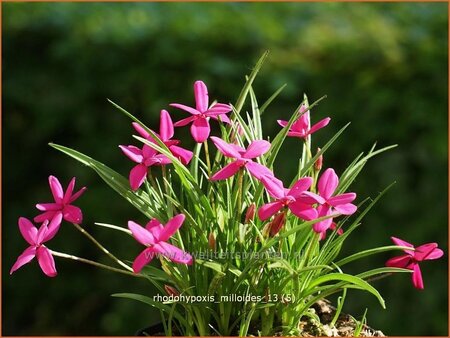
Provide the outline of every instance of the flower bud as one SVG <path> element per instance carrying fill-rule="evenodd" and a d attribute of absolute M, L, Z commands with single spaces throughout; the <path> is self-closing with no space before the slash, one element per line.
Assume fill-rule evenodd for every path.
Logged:
<path fill-rule="evenodd" d="M 277 214 L 274 219 L 270 224 L 270 234 L 272 237 L 276 235 L 281 229 L 284 225 L 286 221 L 286 213 L 284 212 Z"/>
<path fill-rule="evenodd" d="M 216 250 L 216 242 L 214 234 L 211 232 L 208 237 L 208 244 L 210 249 L 214 251 Z"/>
<path fill-rule="evenodd" d="M 251 203 L 246 212 L 244 224 L 250 223 L 249 222 L 254 220 L 255 215 L 256 207 L 255 203 Z"/>
<path fill-rule="evenodd" d="M 314 164 L 314 168 L 316 171 L 320 171 L 322 169 L 323 161 L 323 155 L 320 155 L 317 159 Z M 317 148 L 317 154 L 321 149 L 322 148 Z"/>
<path fill-rule="evenodd" d="M 169 296 L 179 296 L 180 294 L 177 289 L 173 287 L 168 285 L 164 285 L 164 288 L 166 292 Z"/>

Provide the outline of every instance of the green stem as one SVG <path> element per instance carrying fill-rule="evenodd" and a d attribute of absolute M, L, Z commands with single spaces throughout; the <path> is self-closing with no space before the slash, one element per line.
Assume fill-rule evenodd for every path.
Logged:
<path fill-rule="evenodd" d="M 208 176 L 211 176 L 211 167 L 209 151 L 207 139 L 206 141 L 205 139 L 204 143 L 205 151 L 205 155 L 207 164 L 208 172 Z"/>
<path fill-rule="evenodd" d="M 146 278 L 144 275 L 138 274 L 124 270 L 115 268 L 110 266 L 86 259 L 72 255 L 67 254 L 58 252 L 53 250 L 50 250 L 51 254 L 54 256 L 81 262 L 87 264 L 111 271 L 135 277 Z"/>
<path fill-rule="evenodd" d="M 237 224 L 239 224 L 240 220 L 241 213 L 242 209 L 242 201 L 243 185 L 243 181 L 244 173 L 242 169 L 238 172 L 238 184 L 237 199 L 236 212 L 236 216 Z"/>
<path fill-rule="evenodd" d="M 166 167 L 164 166 L 162 166 L 162 174 L 164 185 L 164 187 L 166 195 L 170 196 L 170 193 L 168 184 Z M 173 206 L 171 201 L 169 199 L 167 202 L 168 210 L 168 214 L 170 218 L 173 214 Z"/>
<path fill-rule="evenodd" d="M 133 269 L 112 254 L 103 246 L 91 235 L 83 228 L 79 225 L 75 223 L 72 223 L 77 229 L 91 241 L 102 251 L 107 255 L 113 260 L 123 267 L 129 271 L 133 271 Z"/>
<path fill-rule="evenodd" d="M 159 190 L 155 179 L 151 172 L 151 168 L 149 168 L 148 170 L 147 179 L 148 177 L 150 181 L 153 188 L 154 188 L 155 192 L 159 192 L 157 191 Z"/>

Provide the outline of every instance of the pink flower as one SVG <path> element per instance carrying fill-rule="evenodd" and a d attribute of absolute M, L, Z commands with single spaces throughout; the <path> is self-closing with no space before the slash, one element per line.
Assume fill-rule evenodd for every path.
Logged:
<path fill-rule="evenodd" d="M 357 207 L 351 203 L 356 197 L 356 193 L 346 193 L 334 196 L 333 195 L 338 187 L 339 181 L 338 177 L 333 169 L 328 168 L 321 176 L 318 182 L 318 190 L 320 197 L 317 203 L 321 204 L 317 208 L 318 218 L 335 214 L 336 217 L 341 214 L 346 215 L 352 215 L 357 209 Z M 329 229 L 332 224 L 332 218 L 328 218 L 313 225 L 314 232 L 321 233 Z"/>
<path fill-rule="evenodd" d="M 57 231 L 52 231 L 49 229 L 54 229 L 59 226 L 55 224 L 60 224 L 62 220 L 62 213 L 57 213 L 52 219 L 48 227 L 49 221 L 45 220 L 38 230 L 31 221 L 24 217 L 20 217 L 18 222 L 20 231 L 23 237 L 30 245 L 18 258 L 10 270 L 10 274 L 14 273 L 17 270 L 24 265 L 28 263 L 35 257 L 36 257 L 43 272 L 50 277 L 55 277 L 57 273 L 53 257 L 50 251 L 43 243 L 48 241 L 54 237 Z"/>
<path fill-rule="evenodd" d="M 126 146 L 120 145 L 119 147 L 125 155 L 133 161 L 138 163 L 130 172 L 129 176 L 130 186 L 133 191 L 137 190 L 141 186 L 145 180 L 149 167 L 156 165 L 165 165 L 171 163 L 170 159 L 169 159 L 164 155 L 159 153 L 151 147 L 144 145 L 142 149 L 132 145 Z"/>
<path fill-rule="evenodd" d="M 305 112 L 306 106 L 302 105 L 300 109 L 301 116 L 292 124 L 291 128 L 288 132 L 287 136 L 289 136 L 307 139 L 305 138 L 322 128 L 328 125 L 331 119 L 328 117 L 320 121 L 311 127 L 310 126 L 310 114 L 309 110 Z M 285 128 L 288 125 L 288 121 L 282 120 L 277 120 L 278 124 Z"/>
<path fill-rule="evenodd" d="M 171 163 L 170 159 L 149 146 L 144 144 L 142 148 L 139 148 L 135 146 L 119 146 L 123 153 L 134 162 L 139 163 L 130 171 L 129 178 L 131 188 L 135 191 L 142 185 L 146 178 L 149 167 L 157 165 L 166 165 Z M 162 110 L 160 117 L 160 132 L 158 136 L 164 144 L 168 147 L 169 151 L 185 165 L 192 159 L 193 154 L 192 152 L 178 146 L 177 145 L 180 141 L 171 139 L 174 133 L 173 123 L 169 114 L 166 110 Z M 138 133 L 144 138 L 156 144 L 156 142 L 146 130 L 137 123 L 132 123 L 133 126 Z"/>
<path fill-rule="evenodd" d="M 148 222 L 145 228 L 132 221 L 128 221 L 128 227 L 131 231 L 134 238 L 140 243 L 147 246 L 136 258 L 133 263 L 133 271 L 138 274 L 146 264 L 147 265 L 158 253 L 165 256 L 173 262 L 191 265 L 193 261 L 192 256 L 178 248 L 166 242 L 180 227 L 186 218 L 183 214 L 179 214 L 168 221 L 168 222 L 164 227 L 157 219 L 153 219 Z"/>
<path fill-rule="evenodd" d="M 335 230 L 337 226 L 335 222 L 332 222 L 330 228 L 320 233 L 319 240 L 322 240 L 326 238 L 326 234 L 327 230 Z M 339 236 L 343 234 L 344 232 L 342 228 L 339 228 L 337 231 L 337 233 Z"/>
<path fill-rule="evenodd" d="M 175 123 L 175 127 L 184 126 L 192 122 L 191 129 L 191 133 L 194 139 L 198 143 L 203 143 L 209 136 L 210 132 L 209 117 L 218 120 L 220 116 L 220 121 L 227 123 L 231 122 L 226 114 L 230 112 L 231 108 L 229 104 L 216 103 L 209 107 L 209 99 L 206 85 L 201 81 L 196 81 L 194 84 L 194 92 L 196 105 L 196 109 L 185 105 L 173 103 L 170 106 L 180 109 L 192 114 L 192 116 L 181 120 Z"/>
<path fill-rule="evenodd" d="M 189 163 L 193 156 L 192 152 L 178 146 L 180 142 L 179 140 L 171 139 L 174 135 L 174 126 L 170 114 L 165 110 L 161 110 L 160 117 L 160 131 L 158 135 L 161 140 L 168 148 L 171 153 L 185 165 Z M 156 142 L 146 130 L 137 123 L 133 122 L 132 124 L 136 131 L 144 138 L 156 144 Z"/>
<path fill-rule="evenodd" d="M 82 223 L 82 218 L 83 218 L 81 209 L 71 204 L 82 195 L 87 188 L 83 187 L 77 193 L 73 194 L 76 179 L 74 176 L 70 182 L 65 193 L 58 179 L 53 176 L 49 176 L 49 183 L 52 194 L 55 201 L 54 203 L 41 203 L 36 205 L 37 209 L 44 212 L 34 218 L 34 221 L 40 223 L 47 220 L 50 221 L 49 230 L 52 234 L 58 231 L 61 222 L 51 222 L 54 218 L 61 214 L 63 219 L 69 222 L 78 224 Z"/>
<path fill-rule="evenodd" d="M 251 175 L 259 179 L 264 175 L 274 175 L 267 167 L 251 160 L 266 153 L 271 146 L 269 142 L 262 140 L 253 141 L 246 149 L 234 144 L 229 144 L 217 137 L 211 137 L 211 139 L 218 149 L 224 156 L 236 159 L 214 174 L 210 179 L 214 181 L 226 179 L 232 176 L 242 168 L 247 168 Z"/>
<path fill-rule="evenodd" d="M 317 218 L 317 212 L 311 205 L 322 199 L 317 195 L 307 191 L 310 187 L 312 183 L 312 177 L 307 177 L 299 179 L 290 189 L 284 188 L 282 181 L 270 175 L 261 176 L 261 180 L 270 196 L 274 198 L 276 201 L 265 204 L 259 208 L 258 215 L 261 220 L 266 220 L 280 210 L 285 207 L 289 208 L 294 215 L 305 220 L 311 220 Z"/>
<path fill-rule="evenodd" d="M 418 289 L 423 289 L 424 287 L 421 271 L 419 266 L 419 262 L 426 260 L 434 260 L 439 258 L 443 256 L 443 250 L 436 248 L 439 246 L 435 243 L 428 243 L 418 247 L 413 250 L 403 250 L 407 254 L 400 256 L 394 257 L 390 259 L 386 262 L 386 266 L 391 267 L 395 267 L 408 269 L 413 271 L 412 276 L 412 281 L 414 286 Z M 414 249 L 413 245 L 407 242 L 402 240 L 395 237 L 391 237 L 392 240 L 396 245 L 401 246 L 410 247 Z"/>

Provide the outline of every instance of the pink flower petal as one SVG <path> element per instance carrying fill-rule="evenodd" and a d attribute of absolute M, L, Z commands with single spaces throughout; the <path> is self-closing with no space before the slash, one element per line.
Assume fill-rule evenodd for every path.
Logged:
<path fill-rule="evenodd" d="M 172 145 L 169 149 L 174 156 L 181 161 L 182 164 L 187 165 L 191 160 L 193 156 L 193 152 L 190 151 L 185 149 L 178 146 Z"/>
<path fill-rule="evenodd" d="M 216 104 L 205 112 L 206 115 L 209 116 L 226 116 L 225 114 L 229 113 L 232 109 L 230 105 L 220 103 L 216 103 Z"/>
<path fill-rule="evenodd" d="M 308 136 L 305 132 L 297 132 L 289 131 L 287 135 L 288 136 L 290 137 L 305 138 Z"/>
<path fill-rule="evenodd" d="M 55 200 L 55 202 L 60 203 L 62 202 L 63 196 L 63 189 L 58 179 L 54 176 L 49 176 L 49 183 L 51 191 Z"/>
<path fill-rule="evenodd" d="M 337 206 L 342 204 L 346 204 L 351 202 L 356 199 L 356 194 L 354 193 L 345 193 L 343 194 L 342 194 L 329 198 L 328 201 L 329 204 L 336 207 Z"/>
<path fill-rule="evenodd" d="M 309 114 L 307 113 L 305 113 L 299 117 L 292 125 L 290 131 L 299 133 L 304 136 L 307 136 L 307 131 L 309 127 Z"/>
<path fill-rule="evenodd" d="M 211 181 L 222 180 L 226 179 L 232 176 L 241 169 L 242 165 L 242 163 L 238 161 L 235 161 L 227 165 L 213 175 L 210 179 Z"/>
<path fill-rule="evenodd" d="M 137 163 L 141 163 L 143 161 L 143 157 L 142 150 L 134 146 L 126 146 L 120 145 L 119 147 L 126 156 L 133 161 Z"/>
<path fill-rule="evenodd" d="M 261 181 L 266 189 L 270 196 L 276 199 L 281 199 L 285 196 L 285 192 L 282 181 L 271 175 L 264 175 L 262 176 L 261 177 Z"/>
<path fill-rule="evenodd" d="M 164 227 L 160 222 L 158 219 L 154 218 L 155 219 L 152 219 L 146 224 L 145 229 L 147 229 L 151 234 L 154 238 L 155 243 L 159 241 L 159 239 L 161 232 L 164 228 Z"/>
<path fill-rule="evenodd" d="M 304 220 L 309 221 L 315 219 L 316 219 L 318 214 L 316 209 L 312 208 L 311 205 L 295 201 L 295 202 L 290 203 L 288 207 L 294 215 Z"/>
<path fill-rule="evenodd" d="M 313 125 L 310 129 L 308 133 L 308 134 L 312 134 L 319 130 L 320 129 L 328 125 L 331 119 L 331 118 L 328 117 L 324 119 Z"/>
<path fill-rule="evenodd" d="M 23 252 L 17 259 L 10 271 L 10 274 L 14 273 L 17 270 L 24 265 L 28 263 L 35 257 L 36 253 L 36 247 L 32 246 L 31 246 L 26 249 Z"/>
<path fill-rule="evenodd" d="M 154 246 L 155 251 L 156 251 L 163 255 L 172 261 L 176 263 L 191 265 L 193 261 L 193 259 L 191 255 L 176 247 L 168 243 L 164 242 L 160 242 Z"/>
<path fill-rule="evenodd" d="M 36 208 L 41 211 L 53 211 L 60 210 L 61 208 L 61 204 L 55 203 L 38 203 L 40 204 L 36 204 Z"/>
<path fill-rule="evenodd" d="M 311 177 L 305 177 L 300 179 L 291 187 L 291 188 L 288 193 L 288 195 L 295 197 L 299 197 L 307 190 L 311 187 L 313 181 Z"/>
<path fill-rule="evenodd" d="M 415 288 L 420 289 L 424 289 L 423 279 L 422 278 L 422 274 L 420 268 L 418 264 L 414 264 L 412 276 L 412 281 Z"/>
<path fill-rule="evenodd" d="M 329 218 L 314 224 L 313 226 L 313 230 L 318 233 L 325 231 L 330 228 L 333 222 L 333 220 L 331 217 Z M 325 205 L 321 205 L 317 207 L 317 211 L 318 213 L 317 218 L 320 218 L 326 216 L 331 216 L 331 209 L 329 206 Z"/>
<path fill-rule="evenodd" d="M 166 165 L 172 163 L 172 162 L 167 156 L 162 154 L 158 154 L 144 161 L 145 166 L 147 166 L 149 167 L 153 165 Z"/>
<path fill-rule="evenodd" d="M 429 243 L 420 246 L 416 248 L 414 254 L 414 258 L 418 261 L 428 260 L 432 260 L 440 258 L 443 254 L 443 250 L 436 248 L 438 247 L 437 243 Z"/>
<path fill-rule="evenodd" d="M 135 191 L 142 185 L 146 178 L 147 174 L 147 168 L 146 166 L 142 164 L 137 164 L 130 172 L 129 177 L 130 185 L 132 190 Z"/>
<path fill-rule="evenodd" d="M 343 215 L 351 215 L 356 212 L 357 208 L 358 207 L 350 203 L 346 203 L 348 204 L 341 204 L 334 207 L 335 211 Z"/>
<path fill-rule="evenodd" d="M 170 104 L 170 106 L 183 110 L 193 115 L 197 115 L 201 114 L 201 112 L 191 107 L 181 104 Z"/>
<path fill-rule="evenodd" d="M 40 245 L 43 243 L 45 236 L 48 232 L 48 228 L 47 226 L 49 223 L 49 221 L 45 221 L 40 227 L 38 231 L 36 241 L 36 245 Z"/>
<path fill-rule="evenodd" d="M 55 277 L 57 274 L 54 259 L 50 251 L 44 246 L 42 246 L 37 249 L 36 253 L 36 257 L 41 268 L 44 273 L 49 277 Z"/>
<path fill-rule="evenodd" d="M 34 222 L 39 223 L 43 222 L 47 220 L 51 220 L 57 212 L 55 211 L 47 211 L 33 218 Z"/>
<path fill-rule="evenodd" d="M 84 187 L 80 189 L 77 193 L 73 194 L 71 198 L 70 199 L 69 203 L 71 203 L 80 197 L 87 189 L 88 188 Z"/>
<path fill-rule="evenodd" d="M 195 120 L 195 117 L 191 116 L 190 117 L 182 119 L 182 120 L 177 121 L 174 125 L 176 127 L 180 127 L 188 125 L 190 123 Z"/>
<path fill-rule="evenodd" d="M 142 251 L 135 259 L 132 266 L 134 273 L 138 273 L 142 270 L 144 266 L 150 263 L 151 261 L 155 256 L 156 252 L 153 247 L 149 247 Z"/>
<path fill-rule="evenodd" d="M 268 141 L 262 140 L 255 140 L 247 147 L 247 151 L 241 156 L 248 159 L 252 159 L 260 156 L 264 154 L 269 150 L 271 145 Z"/>
<path fill-rule="evenodd" d="M 37 239 L 38 229 L 33 225 L 31 221 L 24 217 L 20 217 L 18 221 L 19 229 L 24 239 L 31 245 L 36 245 L 37 243 Z"/>
<path fill-rule="evenodd" d="M 149 245 L 153 245 L 155 242 L 154 236 L 146 229 L 141 226 L 133 221 L 128 221 L 128 227 L 130 231 L 131 231 L 134 238 L 140 243 L 146 246 Z"/>
<path fill-rule="evenodd" d="M 161 110 L 160 121 L 160 137 L 162 141 L 167 141 L 173 137 L 174 133 L 174 128 L 172 120 L 169 114 L 166 110 Z"/>
<path fill-rule="evenodd" d="M 243 152 L 244 154 L 246 150 L 237 144 L 231 143 L 233 144 L 229 144 L 229 146 L 230 146 L 242 156 Z"/>
<path fill-rule="evenodd" d="M 63 199 L 63 203 L 69 203 L 70 200 L 74 189 L 76 179 L 74 176 L 69 183 L 68 187 L 64 195 Z"/>
<path fill-rule="evenodd" d="M 63 218 L 68 222 L 78 224 L 82 223 L 83 218 L 81 209 L 75 206 L 71 205 L 66 205 L 63 210 Z"/>
<path fill-rule="evenodd" d="M 277 120 L 277 122 L 280 126 L 285 127 L 288 125 L 288 121 L 284 120 Z"/>
<path fill-rule="evenodd" d="M 318 188 L 320 196 L 328 200 L 333 194 L 335 191 L 337 187 L 339 182 L 338 177 L 333 169 L 329 168 L 321 175 L 321 177 L 318 182 Z"/>
<path fill-rule="evenodd" d="M 200 112 L 204 112 L 208 109 L 209 101 L 208 91 L 206 86 L 204 82 L 202 81 L 196 81 L 194 84 L 194 93 L 196 105 L 196 109 Z"/>
<path fill-rule="evenodd" d="M 142 152 L 144 159 L 144 160 L 148 158 L 152 157 L 158 154 L 158 151 L 151 147 L 145 144 L 144 144 L 142 148 Z M 152 143 L 154 143 L 153 140 Z"/>
<path fill-rule="evenodd" d="M 210 117 L 215 120 L 219 121 L 220 118 L 220 122 L 222 122 L 227 124 L 231 124 L 231 121 L 227 115 L 223 114 L 219 115 L 211 115 Z"/>
<path fill-rule="evenodd" d="M 322 197 L 314 193 L 308 191 L 304 191 L 304 192 L 299 195 L 301 196 L 296 197 L 297 200 L 303 202 L 301 203 L 309 204 L 311 205 L 316 203 L 321 204 L 325 204 L 326 202 L 326 200 Z"/>
<path fill-rule="evenodd" d="M 313 230 L 317 233 L 321 233 L 325 231 L 330 228 L 330 227 L 332 223 L 332 218 L 331 218 L 324 220 L 314 224 L 313 226 Z"/>
<path fill-rule="evenodd" d="M 208 139 L 210 132 L 210 128 L 208 120 L 205 118 L 197 118 L 192 124 L 190 128 L 192 136 L 197 143 L 202 143 Z"/>
<path fill-rule="evenodd" d="M 273 175 L 273 172 L 265 166 L 253 161 L 248 161 L 245 166 L 252 176 L 253 176 L 259 180 L 260 180 L 262 176 L 267 175 Z"/>
<path fill-rule="evenodd" d="M 407 255 L 403 255 L 401 256 L 397 256 L 389 259 L 385 264 L 388 267 L 407 268 L 410 266 L 410 265 L 412 261 L 411 256 Z"/>
<path fill-rule="evenodd" d="M 146 224 L 145 228 L 150 231 L 151 229 L 156 228 L 160 229 L 161 231 L 163 228 L 163 226 L 158 219 L 154 218 L 153 218 Z"/>
<path fill-rule="evenodd" d="M 398 238 L 392 236 L 391 239 L 394 243 L 395 244 L 399 246 L 402 246 L 414 248 L 414 246 L 412 244 Z M 414 251 L 412 250 L 405 250 L 403 251 L 409 255 L 413 256 L 414 255 Z"/>
<path fill-rule="evenodd" d="M 217 137 L 213 136 L 212 135 L 211 139 L 220 152 L 224 155 L 231 158 L 235 158 L 237 159 L 241 158 L 241 155 L 237 149 L 232 145 Z"/>
<path fill-rule="evenodd" d="M 54 237 L 58 231 L 60 227 L 62 220 L 62 216 L 63 218 L 62 212 L 57 212 L 53 217 L 51 220 L 42 242 L 44 242 L 48 241 Z"/>
<path fill-rule="evenodd" d="M 140 134 L 140 136 L 146 139 L 150 137 L 150 135 L 139 123 L 135 122 L 133 122 L 132 125 L 135 130 Z"/>
<path fill-rule="evenodd" d="M 185 219 L 185 215 L 183 214 L 178 214 L 168 221 L 161 232 L 160 233 L 159 237 L 159 241 L 166 241 L 180 228 L 183 223 Z"/>
<path fill-rule="evenodd" d="M 263 221 L 274 215 L 276 213 L 283 208 L 283 203 L 279 201 L 274 201 L 276 202 L 271 202 L 263 205 L 259 208 L 258 213 L 258 217 Z"/>

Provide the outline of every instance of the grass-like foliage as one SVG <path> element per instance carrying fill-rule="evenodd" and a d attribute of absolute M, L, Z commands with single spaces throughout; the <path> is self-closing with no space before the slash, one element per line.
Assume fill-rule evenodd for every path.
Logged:
<path fill-rule="evenodd" d="M 145 229 L 131 220 L 128 225 L 95 223 L 100 226 L 134 237 L 145 249 L 139 256 L 118 258 L 97 241 L 80 225 L 81 219 L 70 204 L 75 198 L 64 198 L 54 180 L 50 183 L 56 202 L 61 201 L 60 215 L 54 211 L 56 207 L 40 206 L 46 215 L 37 220 L 51 233 L 43 239 L 48 241 L 56 232 L 62 217 L 74 225 L 118 264 L 116 268 L 78 257 L 46 249 L 41 238 L 29 242 L 39 253 L 45 249 L 50 255 L 72 259 L 129 275 L 144 278 L 158 289 L 159 295 L 127 293 L 113 295 L 143 302 L 160 310 L 166 335 L 300 335 L 299 320 L 304 316 L 314 316 L 309 309 L 316 301 L 336 293 L 343 293 L 338 305 L 340 313 L 349 288 L 369 292 L 385 307 L 384 299 L 370 281 L 397 272 L 417 273 L 411 265 L 394 263 L 355 274 L 346 273 L 347 264 L 365 257 L 392 250 L 406 250 L 403 261 L 416 255 L 416 261 L 438 258 L 439 253 L 434 245 L 418 260 L 418 248 L 414 249 L 406 242 L 366 250 L 347 257 L 340 257 L 341 248 L 390 186 L 374 197 L 353 204 L 357 194 L 347 192 L 369 159 L 393 147 L 369 150 L 367 154 L 361 153 L 338 177 L 332 168 L 322 169 L 323 158 L 349 125 L 344 126 L 317 152 L 312 150 L 312 134 L 328 124 L 329 117 L 311 126 L 310 114 L 321 99 L 309 104 L 306 95 L 288 121 L 279 121 L 280 131 L 270 143 L 264 139 L 261 117 L 284 87 L 276 91 L 267 101 L 260 105 L 252 86 L 267 56 L 265 52 L 248 76 L 235 104 L 209 103 L 206 86 L 199 80 L 195 85 L 196 108 L 175 104 L 170 106 L 189 112 L 189 117 L 174 124 L 177 128 L 191 123 L 191 132 L 197 144 L 193 152 L 180 147 L 173 138 L 173 123 L 167 111 L 161 112 L 161 125 L 158 133 L 114 102 L 109 101 L 121 112 L 130 118 L 138 134 L 134 136 L 136 146 L 121 146 L 122 150 L 135 164 L 128 178 L 88 156 L 61 145 L 50 145 L 94 170 L 108 185 L 150 220 Z M 276 178 L 279 151 L 287 137 L 296 137 L 303 148 L 296 175 L 291 182 L 282 182 Z M 45 260 L 38 253 L 37 257 L 45 273 L 55 276 L 52 266 L 45 268 L 45 261 L 51 265 L 53 258 Z M 220 135 L 210 137 L 209 122 L 220 123 Z M 245 102 L 249 104 L 250 111 L 243 111 Z"/>

